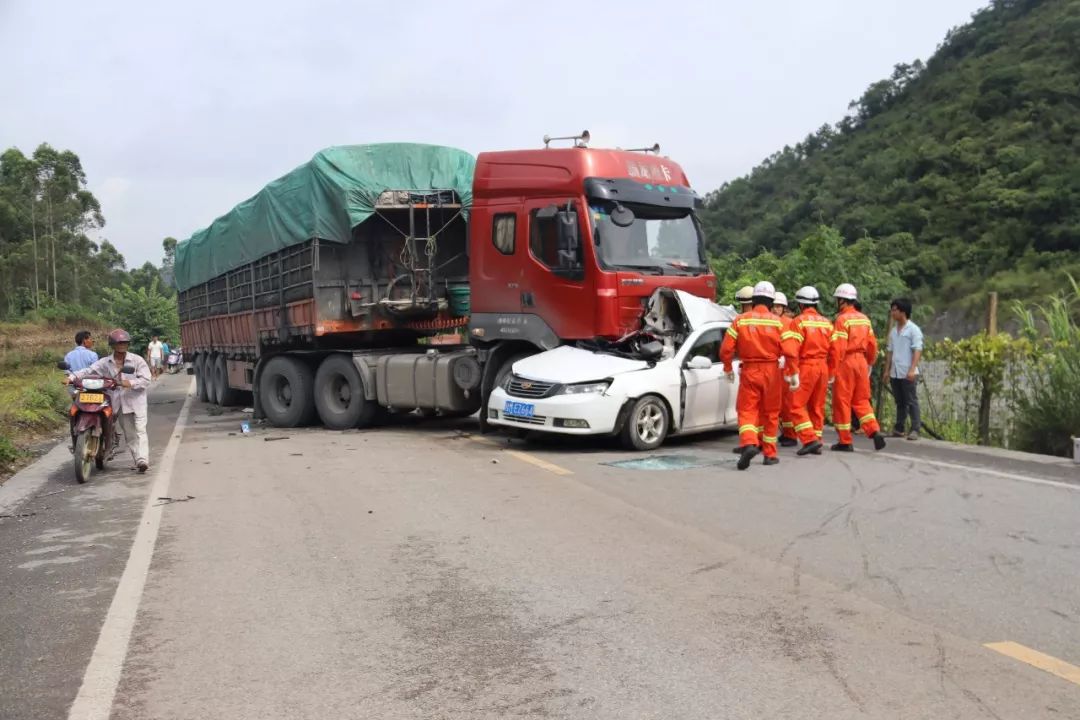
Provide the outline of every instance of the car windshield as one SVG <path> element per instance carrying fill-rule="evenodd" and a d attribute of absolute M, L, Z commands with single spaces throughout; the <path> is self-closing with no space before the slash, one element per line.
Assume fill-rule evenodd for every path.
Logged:
<path fill-rule="evenodd" d="M 628 204 L 624 206 L 633 212 L 634 220 L 624 228 L 612 221 L 611 215 L 616 203 L 594 201 L 590 206 L 594 229 L 594 239 L 602 265 L 610 269 L 632 269 L 663 274 L 677 274 L 681 272 L 703 272 L 706 266 L 703 235 L 691 210 L 660 207 L 641 204 Z"/>

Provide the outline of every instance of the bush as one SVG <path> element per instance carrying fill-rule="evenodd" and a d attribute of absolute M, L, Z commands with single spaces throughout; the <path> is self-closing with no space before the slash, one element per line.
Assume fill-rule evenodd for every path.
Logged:
<path fill-rule="evenodd" d="M 24 453 L 14 444 L 10 438 L 5 435 L 0 434 L 0 472 L 7 472 L 23 457 Z"/>
<path fill-rule="evenodd" d="M 1075 279 L 1070 277 L 1072 291 L 1051 297 L 1047 304 L 1036 306 L 1034 312 L 1018 305 L 1014 307 L 1022 322 L 1027 337 L 1040 339 L 1041 351 L 1030 377 L 1028 392 L 1018 402 L 1016 425 L 1018 447 L 1027 451 L 1069 457 L 1073 451 L 1072 435 L 1080 435 L 1080 325 L 1077 321 L 1077 314 L 1080 309 L 1080 288 Z"/>

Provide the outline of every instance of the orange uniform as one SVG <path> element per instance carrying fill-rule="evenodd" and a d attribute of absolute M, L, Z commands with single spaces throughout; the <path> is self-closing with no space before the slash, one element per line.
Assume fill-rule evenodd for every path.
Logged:
<path fill-rule="evenodd" d="M 781 395 L 780 426 L 782 436 L 794 439 L 798 436 L 794 428 L 793 402 L 795 394 L 785 383 L 781 383 L 779 387 Z M 783 337 L 788 337 L 788 333 L 794 333 L 793 337 L 798 341 L 798 334 L 795 330 L 795 319 L 784 316 L 780 316 L 783 327 Z M 783 375 L 792 375 L 792 372 L 784 370 Z"/>
<path fill-rule="evenodd" d="M 856 412 L 862 431 L 869 437 L 875 435 L 880 429 L 870 401 L 870 388 L 869 371 L 877 358 L 878 346 L 871 322 L 866 316 L 850 307 L 846 307 L 836 319 L 829 356 L 829 375 L 835 378 L 832 405 L 833 421 L 839 435 L 840 443 L 848 445 L 852 443 L 851 422 L 853 408 Z"/>
<path fill-rule="evenodd" d="M 806 308 L 794 320 L 793 330 L 798 334 L 800 343 L 800 384 L 793 397 L 792 406 L 794 429 L 804 446 L 823 438 L 824 414 L 829 375 L 828 360 L 832 336 L 834 331 L 832 322 L 820 314 L 816 308 Z"/>
<path fill-rule="evenodd" d="M 766 457 L 776 457 L 780 407 L 780 396 L 776 389 L 783 381 L 779 364 L 779 358 L 785 357 L 785 373 L 789 376 L 798 372 L 798 342 L 792 337 L 784 338 L 783 323 L 765 305 L 756 305 L 749 312 L 738 315 L 727 331 L 720 348 L 720 356 L 725 372 L 731 372 L 734 357 L 738 356 L 740 363 L 740 380 L 736 404 L 739 422 L 740 446 L 761 445 Z"/>

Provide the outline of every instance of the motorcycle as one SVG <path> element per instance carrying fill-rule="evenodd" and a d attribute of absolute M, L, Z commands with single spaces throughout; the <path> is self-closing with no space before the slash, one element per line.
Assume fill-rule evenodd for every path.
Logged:
<path fill-rule="evenodd" d="M 118 441 L 114 425 L 114 417 L 109 392 L 121 385 L 117 379 L 98 376 L 88 376 L 72 381 L 72 405 L 69 412 L 76 481 L 81 484 L 87 482 L 94 466 L 99 470 L 103 470 L 107 460 L 111 458 Z M 124 365 L 122 374 L 132 375 L 136 372 L 134 366 Z M 69 363 L 62 361 L 56 366 L 61 370 L 70 371 Z"/>
<path fill-rule="evenodd" d="M 183 357 L 182 348 L 178 347 L 174 349 L 171 349 L 167 357 L 166 364 L 167 371 L 171 374 L 175 374 L 179 372 L 183 361 Z"/>

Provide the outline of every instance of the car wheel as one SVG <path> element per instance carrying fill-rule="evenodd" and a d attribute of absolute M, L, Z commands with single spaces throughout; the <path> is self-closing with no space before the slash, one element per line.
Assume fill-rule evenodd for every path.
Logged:
<path fill-rule="evenodd" d="M 666 404 L 658 396 L 648 395 L 637 400 L 633 405 L 622 431 L 621 442 L 628 450 L 648 451 L 659 447 L 665 440 L 670 428 L 670 416 Z"/>
<path fill-rule="evenodd" d="M 296 427 L 311 424 L 315 418 L 316 412 L 314 401 L 313 374 L 309 366 L 296 358 L 285 356 L 278 356 L 269 360 L 260 377 L 260 400 L 265 417 L 276 427 Z"/>

